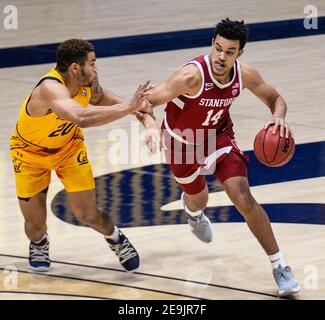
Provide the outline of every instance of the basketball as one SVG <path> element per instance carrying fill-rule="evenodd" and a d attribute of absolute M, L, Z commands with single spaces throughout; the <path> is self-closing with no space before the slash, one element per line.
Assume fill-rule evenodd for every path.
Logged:
<path fill-rule="evenodd" d="M 295 142 L 292 136 L 288 136 L 290 138 L 280 137 L 280 129 L 277 130 L 275 134 L 272 134 L 273 124 L 265 130 L 264 128 L 259 131 L 255 138 L 254 143 L 254 151 L 255 155 L 260 162 L 267 166 L 274 167 L 279 167 L 285 165 L 292 157 L 295 151 Z"/>

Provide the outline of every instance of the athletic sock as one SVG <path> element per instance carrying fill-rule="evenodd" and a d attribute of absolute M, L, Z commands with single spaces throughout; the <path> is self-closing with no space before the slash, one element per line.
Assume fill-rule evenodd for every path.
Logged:
<path fill-rule="evenodd" d="M 272 267 L 272 269 L 274 269 L 278 268 L 279 264 L 282 268 L 285 268 L 286 266 L 286 264 L 284 260 L 281 252 L 280 251 L 275 254 L 271 255 L 268 256 L 270 260 Z"/>
<path fill-rule="evenodd" d="M 112 240 L 114 240 L 112 241 L 117 243 L 119 239 L 119 230 L 116 225 L 115 227 L 114 225 L 114 230 L 112 234 L 104 237 L 107 239 Z"/>
<path fill-rule="evenodd" d="M 184 199 L 184 193 L 182 193 L 181 199 L 183 203 L 185 212 L 194 220 L 199 216 L 202 214 L 202 210 L 195 211 L 191 211 L 186 205 Z"/>
<path fill-rule="evenodd" d="M 31 242 L 37 245 L 43 244 L 41 243 L 46 239 L 47 235 L 47 233 L 44 233 L 40 240 L 36 241 L 33 241 Z"/>

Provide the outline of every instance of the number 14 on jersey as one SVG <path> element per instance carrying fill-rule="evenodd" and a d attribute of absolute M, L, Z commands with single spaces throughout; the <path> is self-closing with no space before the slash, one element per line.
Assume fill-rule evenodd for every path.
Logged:
<path fill-rule="evenodd" d="M 220 118 L 223 113 L 224 110 L 222 109 L 215 113 L 215 110 L 211 110 L 207 112 L 207 116 L 205 120 L 202 124 L 202 126 L 215 126 L 218 122 Z"/>

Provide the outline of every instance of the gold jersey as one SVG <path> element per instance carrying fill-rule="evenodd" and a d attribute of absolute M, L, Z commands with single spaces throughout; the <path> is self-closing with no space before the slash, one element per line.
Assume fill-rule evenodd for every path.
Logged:
<path fill-rule="evenodd" d="M 19 137 L 24 142 L 32 146 L 35 146 L 46 149 L 55 149 L 60 148 L 66 144 L 76 136 L 83 139 L 83 134 L 81 128 L 67 120 L 60 119 L 58 115 L 53 112 L 43 116 L 30 116 L 27 110 L 27 106 L 30 100 L 32 92 L 26 98 L 21 106 L 19 118 L 16 127 L 14 135 Z M 91 96 L 91 91 L 89 87 L 81 87 L 76 96 L 72 98 L 84 107 L 88 106 Z M 52 79 L 53 81 L 57 81 L 63 84 L 65 83 L 61 75 L 57 72 L 55 68 L 53 68 L 41 78 L 37 85 L 38 85 L 43 81 L 47 79 Z"/>

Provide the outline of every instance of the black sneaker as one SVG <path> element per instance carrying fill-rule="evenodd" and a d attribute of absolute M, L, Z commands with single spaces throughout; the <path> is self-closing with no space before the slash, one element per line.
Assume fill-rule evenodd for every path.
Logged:
<path fill-rule="evenodd" d="M 134 271 L 138 268 L 140 263 L 140 259 L 138 254 L 136 250 L 132 245 L 128 239 L 122 232 L 123 231 L 119 230 L 119 239 L 117 243 L 112 240 L 105 238 L 108 243 L 110 247 L 115 253 L 119 259 L 120 262 L 123 267 L 128 271 Z"/>
<path fill-rule="evenodd" d="M 49 238 L 47 234 L 45 234 L 42 239 L 40 243 L 37 244 L 31 241 L 30 243 L 29 250 L 29 268 L 34 271 L 45 272 L 49 271 L 51 262 L 49 258 Z"/>

